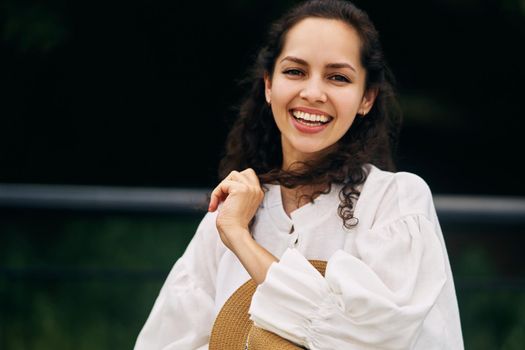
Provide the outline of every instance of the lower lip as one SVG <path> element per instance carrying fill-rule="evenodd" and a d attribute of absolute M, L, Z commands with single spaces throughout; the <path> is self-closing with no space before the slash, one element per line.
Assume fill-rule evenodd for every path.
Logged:
<path fill-rule="evenodd" d="M 309 126 L 301 123 L 296 120 L 293 116 L 294 115 L 290 115 L 290 117 L 291 121 L 295 128 L 301 132 L 306 133 L 312 134 L 321 132 L 322 131 L 326 128 L 331 121 L 325 124 L 322 124 L 318 126 Z"/>

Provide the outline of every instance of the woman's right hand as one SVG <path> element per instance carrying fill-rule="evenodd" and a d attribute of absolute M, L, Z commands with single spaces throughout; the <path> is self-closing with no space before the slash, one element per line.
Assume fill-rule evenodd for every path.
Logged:
<path fill-rule="evenodd" d="M 208 211 L 212 212 L 218 209 L 219 203 L 223 202 L 219 210 L 217 217 L 216 224 L 222 240 L 228 248 L 232 249 L 232 244 L 247 232 L 249 236 L 248 226 L 254 216 L 264 197 L 264 193 L 259 182 L 257 175 L 253 169 L 249 168 L 241 172 L 232 171 L 212 192 Z"/>

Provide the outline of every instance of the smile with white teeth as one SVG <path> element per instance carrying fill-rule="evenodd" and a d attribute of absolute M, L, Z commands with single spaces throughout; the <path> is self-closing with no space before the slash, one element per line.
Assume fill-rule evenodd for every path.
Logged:
<path fill-rule="evenodd" d="M 326 115 L 322 115 L 312 114 L 297 110 L 292 110 L 292 114 L 296 120 L 306 125 L 312 126 L 316 126 L 328 123 L 330 121 L 334 118 L 331 117 Z"/>

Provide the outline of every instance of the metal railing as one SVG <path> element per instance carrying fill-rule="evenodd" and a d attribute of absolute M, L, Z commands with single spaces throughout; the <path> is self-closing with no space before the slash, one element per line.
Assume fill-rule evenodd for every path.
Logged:
<path fill-rule="evenodd" d="M 208 189 L 134 188 L 60 185 L 6 184 L 0 184 L 0 209 L 72 210 L 76 211 L 101 212 L 184 214 L 203 214 L 207 207 Z M 525 198 L 515 197 L 441 195 L 435 195 L 434 200 L 437 213 L 441 222 L 492 223 L 499 224 L 514 223 L 525 225 Z M 167 271 L 156 269 L 140 271 L 131 269 L 113 268 L 88 269 L 61 267 L 46 268 L 36 267 L 13 268 L 0 266 L 0 276 L 12 280 L 64 280 L 79 279 L 114 280 L 135 280 L 162 279 Z M 466 290 L 486 289 L 491 290 L 525 290 L 525 280 L 520 278 L 474 279 L 464 278 L 456 281 L 458 288 Z"/>
<path fill-rule="evenodd" d="M 180 189 L 158 188 L 139 188 L 88 186 L 66 185 L 7 184 L 0 184 L 0 207 L 10 208 L 47 209 L 70 210 L 107 211 L 176 213 L 201 212 L 206 208 L 207 195 L 209 191 L 205 189 Z"/>
<path fill-rule="evenodd" d="M 140 188 L 58 185 L 12 184 L 0 184 L 0 207 L 7 208 L 50 209 L 72 210 L 138 212 L 149 213 L 153 212 L 162 213 L 200 213 L 206 211 L 209 189 Z M 483 222 L 490 221 L 525 222 L 525 198 L 518 197 L 478 196 L 434 195 L 434 201 L 440 220 L 451 221 L 478 221 Z"/>

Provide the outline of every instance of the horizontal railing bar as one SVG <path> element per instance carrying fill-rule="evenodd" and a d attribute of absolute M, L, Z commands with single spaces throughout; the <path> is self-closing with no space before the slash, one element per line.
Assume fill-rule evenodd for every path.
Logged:
<path fill-rule="evenodd" d="M 207 196 L 210 191 L 206 189 L 178 189 L 156 188 L 136 188 L 89 186 L 57 185 L 9 184 L 0 184 L 0 206 L 12 208 L 51 209 L 102 211 L 162 212 L 202 212 L 206 209 Z"/>
<path fill-rule="evenodd" d="M 196 212 L 205 212 L 207 205 L 207 199 L 210 189 L 151 188 L 116 187 L 63 185 L 13 184 L 0 184 L 0 207 L 9 208 L 52 209 L 100 211 L 161 212 L 178 213 Z M 460 220 L 491 221 L 501 219 L 508 221 L 514 221 L 525 222 L 525 197 L 474 196 L 452 195 L 434 195 L 436 209 L 441 219 L 448 220 Z"/>
<path fill-rule="evenodd" d="M 435 195 L 434 200 L 435 206 L 440 218 L 448 220 L 465 220 L 482 222 L 500 219 L 513 222 L 525 222 L 525 198 L 521 197 L 485 196 L 477 195 L 468 196 L 460 195 Z"/>

